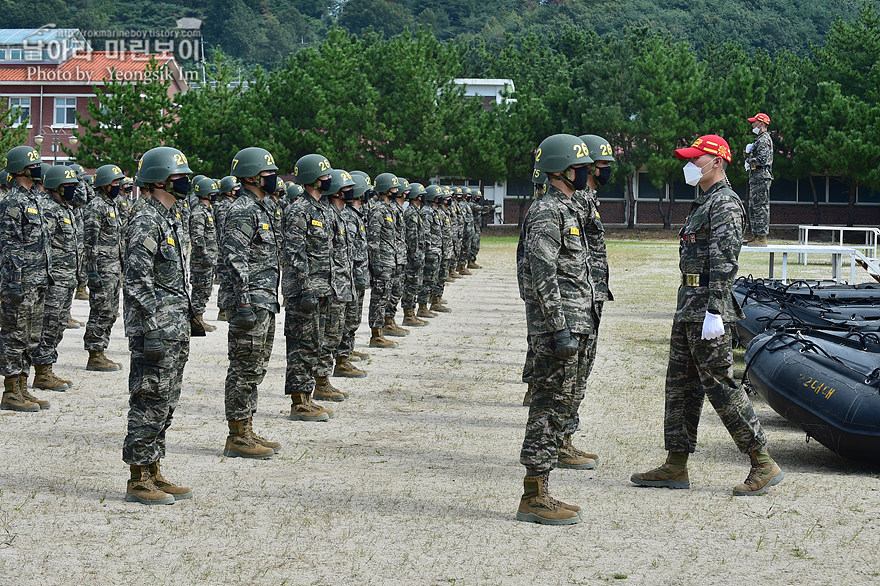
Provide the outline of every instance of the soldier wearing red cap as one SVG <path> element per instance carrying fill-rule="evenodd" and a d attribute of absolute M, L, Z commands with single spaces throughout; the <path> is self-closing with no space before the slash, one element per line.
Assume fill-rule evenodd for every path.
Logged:
<path fill-rule="evenodd" d="M 749 173 L 749 201 L 748 212 L 751 237 L 745 242 L 754 246 L 766 246 L 769 230 L 770 208 L 769 192 L 773 177 L 772 173 L 773 155 L 773 143 L 768 130 L 770 119 L 766 113 L 759 113 L 747 120 L 752 124 L 752 132 L 757 135 L 756 141 L 746 146 L 746 157 L 745 168 Z"/>
<path fill-rule="evenodd" d="M 684 169 L 685 182 L 700 187 L 700 192 L 680 233 L 680 260 L 681 280 L 671 336 L 665 395 L 664 436 L 668 458 L 663 465 L 647 472 L 634 474 L 630 480 L 637 485 L 681 489 L 690 487 L 687 468 L 687 458 L 696 448 L 698 424 L 706 395 L 739 449 L 750 456 L 752 467 L 744 483 L 733 488 L 734 495 L 758 495 L 784 478 L 782 472 L 767 452 L 765 434 L 746 394 L 733 377 L 732 327 L 744 316 L 733 294 L 733 284 L 737 274 L 744 220 L 744 210 L 740 199 L 731 187 L 725 171 L 732 158 L 728 143 L 718 135 L 707 135 L 696 140 L 691 147 L 675 150 L 675 156 L 688 162 Z"/>

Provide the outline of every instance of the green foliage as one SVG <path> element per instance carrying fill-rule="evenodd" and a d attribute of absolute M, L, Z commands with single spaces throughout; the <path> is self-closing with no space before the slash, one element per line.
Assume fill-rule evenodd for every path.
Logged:
<path fill-rule="evenodd" d="M 0 128 L 2 128 L 2 132 L 0 132 L 0 156 L 4 156 L 12 148 L 24 144 L 28 136 L 28 130 L 27 125 L 30 119 L 26 118 L 17 126 L 12 125 L 18 118 L 21 113 L 19 107 L 12 108 L 8 107 L 8 101 L 5 99 L 0 102 Z"/>

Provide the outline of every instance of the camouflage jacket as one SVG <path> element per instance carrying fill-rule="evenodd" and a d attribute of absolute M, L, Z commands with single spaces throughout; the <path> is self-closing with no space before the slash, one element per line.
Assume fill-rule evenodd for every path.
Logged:
<path fill-rule="evenodd" d="M 284 247 L 283 259 L 284 265 L 282 291 L 285 298 L 289 299 L 299 297 L 303 290 L 311 289 L 317 297 L 326 297 L 332 295 L 332 258 L 336 226 L 336 219 L 327 199 L 323 196 L 319 201 L 309 194 L 305 193 L 288 207 L 284 221 L 285 233 L 283 237 Z"/>
<path fill-rule="evenodd" d="M 443 247 L 442 222 L 441 215 L 442 209 L 438 206 L 431 204 L 424 204 L 420 209 L 420 211 L 425 229 L 425 251 L 426 255 L 435 255 L 438 259 L 442 258 Z"/>
<path fill-rule="evenodd" d="M 369 269 L 366 230 L 363 216 L 360 210 L 356 209 L 351 205 L 346 205 L 341 213 L 345 222 L 350 244 L 349 255 L 353 265 L 353 276 L 356 288 L 361 291 L 369 288 Z"/>
<path fill-rule="evenodd" d="M 131 220 L 132 214 L 132 204 L 126 195 L 121 190 L 114 200 L 114 202 L 119 213 L 119 217 L 121 221 L 121 225 L 124 233 L 126 227 Z"/>
<path fill-rule="evenodd" d="M 190 301 L 186 254 L 180 240 L 180 228 L 175 214 L 151 196 L 129 225 L 127 246 L 128 256 L 123 277 L 123 306 L 125 331 L 126 337 L 138 337 L 155 330 L 161 331 L 161 339 L 182 341 L 190 339 L 190 320 L 192 316 Z"/>
<path fill-rule="evenodd" d="M 222 239 L 225 219 L 226 215 L 231 204 L 232 200 L 225 198 L 218 199 L 212 206 L 212 210 L 214 215 L 215 225 L 218 239 L 218 243 Z"/>
<path fill-rule="evenodd" d="M 598 201 L 596 191 L 587 189 L 574 192 L 573 198 L 578 202 L 582 210 L 581 223 L 584 227 L 590 254 L 590 272 L 594 287 L 594 297 L 596 301 L 604 301 L 613 300 L 613 295 L 609 288 L 609 274 L 604 229 L 598 209 Z"/>
<path fill-rule="evenodd" d="M 212 206 L 199 200 L 192 209 L 190 220 L 190 231 L 191 245 L 190 260 L 192 268 L 200 267 L 204 269 L 213 267 L 217 263 L 218 251 L 218 245 L 215 222 L 213 217 Z"/>
<path fill-rule="evenodd" d="M 95 193 L 94 189 L 91 184 L 83 180 L 79 180 L 77 185 L 76 192 L 77 199 L 82 202 L 88 203 L 95 197 Z"/>
<path fill-rule="evenodd" d="M 84 220 L 85 268 L 90 281 L 99 280 L 102 273 L 111 273 L 120 274 L 122 269 L 122 253 L 123 249 L 122 222 L 115 204 L 100 191 L 96 191 L 96 195 L 84 208 Z"/>
<path fill-rule="evenodd" d="M 746 163 L 747 161 L 751 167 L 750 174 L 750 179 L 772 179 L 773 151 L 773 144 L 769 131 L 765 131 L 760 134 L 756 138 L 752 152 L 747 155 Z"/>
<path fill-rule="evenodd" d="M 720 315 L 726 323 L 741 320 L 744 316 L 733 294 L 733 286 L 738 270 L 738 256 L 741 248 L 744 219 L 744 210 L 741 201 L 725 178 L 705 192 L 700 193 L 693 203 L 691 210 L 680 233 L 680 270 L 682 274 L 699 275 L 709 286 L 687 286 L 679 284 L 675 322 L 702 322 L 707 311 Z"/>
<path fill-rule="evenodd" d="M 275 201 L 275 199 L 271 197 L 267 197 L 266 199 L 270 204 L 273 209 L 272 217 L 275 228 L 276 234 L 280 235 L 283 240 L 283 231 L 282 227 L 283 221 L 283 215 L 284 207 L 280 201 Z"/>
<path fill-rule="evenodd" d="M 568 328 L 574 333 L 589 334 L 593 332 L 593 289 L 588 264 L 589 250 L 584 227 L 580 224 L 581 211 L 578 203 L 553 186 L 548 186 L 547 194 L 532 204 L 524 220 L 517 251 L 517 263 L 520 291 L 525 303 L 528 332 L 531 335 L 549 333 Z"/>
<path fill-rule="evenodd" d="M 373 273 L 392 272 L 397 264 L 397 248 L 399 224 L 395 220 L 394 211 L 390 202 L 377 202 L 374 206 L 368 217 L 367 235 L 370 267 Z"/>
<path fill-rule="evenodd" d="M 250 305 L 275 313 L 279 311 L 278 295 L 279 275 L 279 238 L 275 233 L 272 218 L 274 212 L 268 203 L 262 201 L 248 189 L 243 187 L 241 194 L 229 208 L 225 223 L 224 235 L 220 245 L 220 255 L 225 267 L 227 280 L 226 287 L 229 301 L 234 305 Z"/>
<path fill-rule="evenodd" d="M 449 208 L 443 208 L 442 206 L 438 206 L 441 225 L 441 233 L 443 252 L 442 259 L 448 260 L 452 259 L 454 252 L 453 240 L 454 238 L 454 228 Z"/>
<path fill-rule="evenodd" d="M 189 228 L 192 209 L 186 198 L 181 199 L 177 199 L 171 209 L 171 212 L 175 214 L 180 235 L 181 242 L 184 248 L 188 249 L 191 242 Z"/>
<path fill-rule="evenodd" d="M 412 267 L 422 266 L 424 262 L 426 238 L 425 233 L 425 227 L 422 216 L 419 208 L 411 204 L 404 210 L 403 219 L 405 230 L 406 257 L 408 265 Z"/>
<path fill-rule="evenodd" d="M 47 223 L 50 240 L 52 264 L 51 275 L 55 285 L 72 287 L 77 285 L 77 278 L 80 268 L 80 259 L 78 254 L 80 237 L 76 229 L 76 220 L 73 209 L 69 204 L 59 201 L 50 194 L 46 197 L 44 204 L 44 217 Z"/>
<path fill-rule="evenodd" d="M 403 218 L 404 212 L 403 208 L 395 201 L 390 204 L 393 213 L 394 223 L 396 228 L 395 233 L 396 237 L 395 244 L 396 265 L 404 265 L 407 261 L 407 252 L 406 229 Z"/>
<path fill-rule="evenodd" d="M 350 241 L 353 235 L 349 233 L 341 211 L 328 201 L 329 214 L 332 227 L 331 272 L 331 287 L 333 296 L 337 302 L 348 303 L 354 299 L 353 294 L 354 289 L 353 266 L 350 255 L 351 246 Z"/>
<path fill-rule="evenodd" d="M 29 190 L 24 189 L 18 182 L 14 182 L 7 195 L 0 204 L 0 262 L 0 287 L 10 282 L 21 282 L 23 290 L 27 287 L 46 287 L 49 283 L 49 276 L 52 269 L 52 259 L 50 245 L 50 235 L 44 215 L 45 199 L 38 190 L 36 184 Z"/>
<path fill-rule="evenodd" d="M 472 203 L 464 200 L 461 204 L 461 208 L 463 217 L 463 231 L 466 236 L 474 233 L 475 211 Z"/>

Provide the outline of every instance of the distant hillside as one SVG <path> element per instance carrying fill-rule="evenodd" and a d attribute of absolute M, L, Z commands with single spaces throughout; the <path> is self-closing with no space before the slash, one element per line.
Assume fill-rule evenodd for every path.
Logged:
<path fill-rule="evenodd" d="M 208 51 L 217 46 L 240 63 L 272 68 L 282 63 L 289 53 L 321 40 L 330 26 L 338 25 L 360 35 L 371 29 L 384 36 L 392 36 L 410 27 L 429 26 L 439 39 L 466 42 L 481 39 L 491 44 L 507 34 L 522 35 L 531 31 L 548 36 L 567 24 L 604 33 L 618 34 L 629 27 L 646 27 L 665 30 L 697 47 L 731 39 L 749 48 L 762 48 L 774 53 L 784 48 L 802 55 L 813 44 L 821 44 L 830 24 L 838 17 L 848 20 L 856 16 L 863 0 L 566 0 L 345 0 L 265 0 L 258 2 L 215 0 L 164 1 L 138 0 L 111 3 L 106 0 L 43 0 L 39 2 L 0 0 L 0 12 L 4 17 L 0 27 L 31 28 L 48 23 L 91 30 L 165 30 L 174 28 L 178 17 L 195 17 L 205 21 L 202 30 Z M 102 47 L 101 40 L 94 40 L 97 49 Z"/>

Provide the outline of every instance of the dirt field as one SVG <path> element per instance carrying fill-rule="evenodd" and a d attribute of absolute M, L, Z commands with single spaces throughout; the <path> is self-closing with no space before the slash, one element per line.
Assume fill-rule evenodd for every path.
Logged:
<path fill-rule="evenodd" d="M 691 491 L 635 488 L 628 476 L 662 462 L 663 383 L 678 273 L 675 241 L 613 241 L 608 245 L 615 302 L 606 305 L 597 361 L 581 411 L 582 428 L 575 442 L 602 457 L 595 471 L 558 470 L 551 475 L 552 494 L 587 509 L 582 524 L 549 528 L 515 521 L 523 473 L 518 458 L 527 412 L 520 404 L 525 386 L 519 381 L 525 348 L 524 310 L 517 293 L 514 240 L 486 241 L 480 261 L 486 268 L 446 288 L 451 312 L 412 332 L 395 350 L 373 350 L 367 379 L 333 381 L 352 392 L 329 424 L 288 421 L 289 400 L 283 395 L 284 353 L 281 315 L 269 373 L 261 389 L 255 428 L 261 435 L 284 442 L 283 451 L 268 462 L 224 458 L 223 384 L 227 362 L 225 324 L 207 338 L 193 339 L 180 405 L 170 431 L 165 476 L 194 488 L 195 498 L 168 506 L 148 507 L 123 501 L 127 469 L 120 457 L 126 424 L 128 356 L 120 318 L 107 356 L 126 365 L 121 373 L 86 372 L 81 330 L 67 330 L 56 371 L 76 382 L 67 393 L 41 392 L 53 408 L 38 414 L 0 413 L 0 584 L 605 584 L 864 584 L 880 582 L 880 486 L 877 473 L 839 458 L 793 427 L 758 400 L 755 405 L 771 440 L 771 451 L 786 473 L 786 480 L 762 497 L 731 497 L 731 487 L 743 480 L 749 467 L 706 402 L 699 451 L 690 459 Z M 744 253 L 741 274 L 766 275 L 766 255 Z M 830 266 L 793 267 L 794 274 L 830 276 Z M 75 301 L 74 318 L 86 320 L 87 302 Z M 357 338 L 363 349 L 369 332 L 364 324 Z"/>

